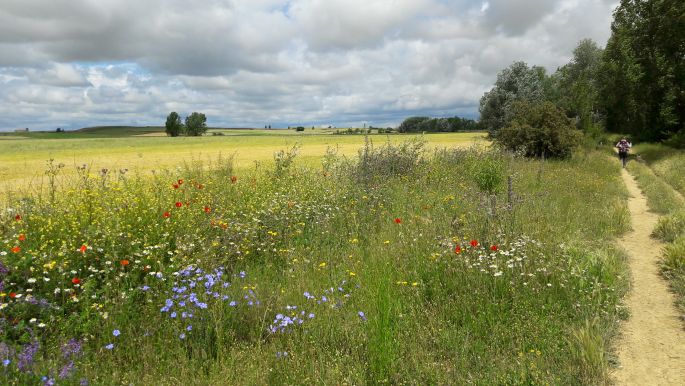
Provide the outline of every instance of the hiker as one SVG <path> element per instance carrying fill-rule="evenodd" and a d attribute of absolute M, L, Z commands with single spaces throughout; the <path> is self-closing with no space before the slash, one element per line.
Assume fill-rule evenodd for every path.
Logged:
<path fill-rule="evenodd" d="M 623 167 L 625 168 L 629 151 L 632 146 L 632 145 L 624 136 L 615 146 L 618 150 L 618 154 L 621 161 Z"/>

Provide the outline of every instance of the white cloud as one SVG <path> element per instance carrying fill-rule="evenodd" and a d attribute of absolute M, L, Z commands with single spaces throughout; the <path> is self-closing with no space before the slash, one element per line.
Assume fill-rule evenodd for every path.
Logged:
<path fill-rule="evenodd" d="M 476 116 L 479 96 L 492 85 L 497 72 L 517 59 L 544 66 L 551 71 L 566 62 L 579 39 L 589 37 L 604 45 L 610 31 L 612 1 L 576 0 L 215 0 L 196 1 L 184 0 L 2 0 L 0 8 L 0 130 L 28 126 L 36 128 L 77 127 L 108 123 L 160 124 L 171 109 L 183 114 L 195 111 L 206 112 L 211 125 L 345 124 L 363 122 L 397 122 L 410 114 Z"/>

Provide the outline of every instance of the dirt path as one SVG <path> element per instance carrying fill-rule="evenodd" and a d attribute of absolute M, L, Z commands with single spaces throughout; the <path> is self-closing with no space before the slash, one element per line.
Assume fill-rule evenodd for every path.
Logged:
<path fill-rule="evenodd" d="M 626 305 L 630 311 L 630 318 L 622 326 L 623 331 L 617 347 L 620 367 L 613 374 L 615 382 L 620 385 L 685 385 L 685 331 L 674 306 L 674 297 L 669 291 L 668 285 L 660 275 L 657 263 L 663 244 L 651 238 L 650 234 L 659 216 L 648 211 L 646 199 L 634 179 L 627 171 L 623 170 L 623 179 L 632 197 L 628 203 L 631 215 L 633 230 L 620 239 L 621 246 L 629 253 L 632 278 L 632 288 L 626 299 Z"/>

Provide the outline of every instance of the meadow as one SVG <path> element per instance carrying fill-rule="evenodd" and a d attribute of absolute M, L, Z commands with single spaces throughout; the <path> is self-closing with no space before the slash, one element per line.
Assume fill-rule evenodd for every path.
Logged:
<path fill-rule="evenodd" d="M 618 162 L 608 162 L 608 149 L 585 149 L 567 161 L 526 160 L 490 147 L 470 134 L 436 134 L 421 138 L 401 136 L 366 143 L 364 137 L 303 136 L 300 155 L 285 138 L 266 135 L 234 139 L 247 154 L 208 161 L 196 158 L 179 164 L 149 165 L 156 173 L 132 173 L 116 168 L 84 167 L 64 178 L 65 168 L 48 169 L 43 190 L 7 197 L 0 218 L 0 264 L 1 383 L 6 384 L 432 384 L 607 384 L 612 342 L 618 321 L 626 315 L 619 302 L 628 285 L 624 256 L 612 240 L 631 226 Z M 171 139 L 134 137 L 121 139 L 24 140 L 24 153 L 39 161 L 54 149 L 93 152 L 73 164 L 97 155 L 120 163 L 117 152 L 152 158 L 145 145 L 172 159 L 185 151 L 226 151 L 228 138 Z M 257 168 L 244 159 L 267 153 Z M 17 148 L 9 157 L 22 158 Z M 343 142 L 344 152 L 332 150 Z M 265 148 L 250 151 L 259 142 Z"/>
<path fill-rule="evenodd" d="M 62 133 L 10 133 L 0 136 L 0 194 L 20 190 L 39 189 L 45 181 L 46 162 L 52 158 L 55 165 L 65 165 L 60 174 L 74 174 L 76 168 L 85 164 L 93 171 L 126 169 L 132 173 L 149 174 L 150 171 L 176 167 L 185 162 L 205 161 L 212 162 L 221 157 L 232 157 L 234 166 L 239 169 L 253 168 L 260 163 L 272 162 L 274 153 L 280 150 L 298 145 L 298 158 L 302 161 L 311 161 L 315 163 L 324 155 L 329 147 L 336 147 L 339 155 L 356 155 L 357 150 L 364 142 L 364 135 L 334 135 L 335 130 L 309 130 L 299 133 L 292 130 L 233 130 L 211 129 L 207 137 L 190 137 L 166 138 L 161 128 L 101 127 L 81 131 Z M 447 133 L 426 136 L 428 146 L 436 147 L 468 146 L 477 140 L 485 142 L 483 133 Z M 417 137 L 416 135 L 398 135 L 374 134 L 369 137 L 380 143 L 390 141 L 396 143 Z"/>

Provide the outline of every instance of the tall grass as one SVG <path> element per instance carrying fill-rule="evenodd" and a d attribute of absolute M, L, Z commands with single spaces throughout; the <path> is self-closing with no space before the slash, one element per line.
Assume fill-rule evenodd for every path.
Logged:
<path fill-rule="evenodd" d="M 647 202 L 650 209 L 659 214 L 669 214 L 676 210 L 683 208 L 685 202 L 682 197 L 675 193 L 672 187 L 662 179 L 655 175 L 653 171 L 647 166 L 640 163 L 632 162 L 628 164 L 628 170 L 635 176 L 640 187 L 644 192 L 647 198 Z"/>
<path fill-rule="evenodd" d="M 0 353 L 12 361 L 0 378 L 5 383 L 58 377 L 65 363 L 58 349 L 67 339 L 76 338 L 84 345 L 67 383 L 84 378 L 95 384 L 446 384 L 598 384 L 606 381 L 608 343 L 621 316 L 620 300 L 626 286 L 624 257 L 610 246 L 612 238 L 630 226 L 618 165 L 605 162 L 605 155 L 593 151 L 569 162 L 523 160 L 491 149 L 445 150 L 431 156 L 416 145 L 366 147 L 360 160 L 338 158 L 330 151 L 324 172 L 289 162 L 275 173 L 273 164 L 250 172 L 235 172 L 228 161 L 221 162 L 221 174 L 199 164 L 158 172 L 150 179 L 125 174 L 121 177 L 92 176 L 79 180 L 64 180 L 52 203 L 43 196 L 26 197 L 7 203 L 11 211 L 0 214 L 4 293 L 1 320 L 5 327 Z M 17 355 L 32 341 L 41 343 L 28 373 L 16 367 Z M 502 181 L 513 176 L 513 205 Z M 28 295 L 47 307 L 26 304 Z M 400 170 L 389 161 L 402 159 Z M 477 161 L 487 157 L 487 168 Z"/>

